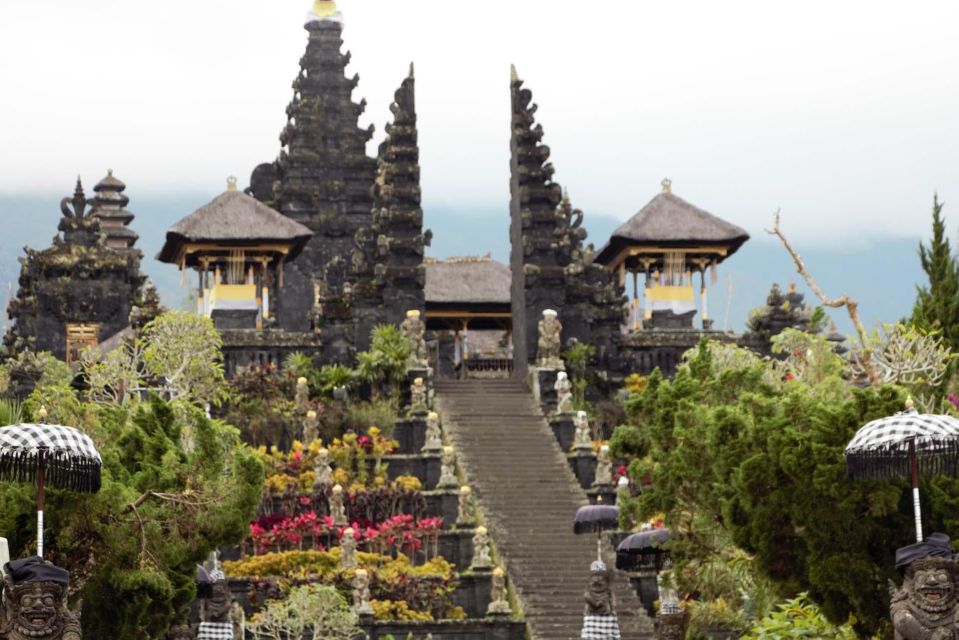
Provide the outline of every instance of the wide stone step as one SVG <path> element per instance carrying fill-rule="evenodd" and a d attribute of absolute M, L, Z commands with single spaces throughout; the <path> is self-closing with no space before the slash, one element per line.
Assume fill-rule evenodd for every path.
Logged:
<path fill-rule="evenodd" d="M 523 607 L 533 640 L 572 640 L 579 637 L 590 564 L 595 559 L 596 539 L 593 535 L 575 536 L 571 531 L 576 510 L 588 502 L 552 432 L 526 387 L 514 381 L 458 381 L 437 383 L 437 407 L 443 415 L 444 426 L 488 522 L 490 530 Z M 618 575 L 614 590 L 624 640 L 651 639 L 652 627 L 624 578 Z M 607 563 L 612 559 L 612 549 L 606 546 Z"/>

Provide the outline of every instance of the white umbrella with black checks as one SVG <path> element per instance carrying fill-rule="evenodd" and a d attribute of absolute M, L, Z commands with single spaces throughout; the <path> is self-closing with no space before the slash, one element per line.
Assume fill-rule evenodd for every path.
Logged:
<path fill-rule="evenodd" d="M 872 421 L 861 428 L 846 447 L 845 451 L 847 474 L 852 478 L 878 478 L 911 477 L 917 542 L 923 541 L 918 484 L 918 475 L 959 474 L 959 421 L 951 416 L 932 414 L 920 414 L 912 408 L 910 400 L 907 410 L 888 417 Z"/>
<path fill-rule="evenodd" d="M 45 486 L 80 492 L 95 493 L 100 490 L 102 460 L 91 439 L 74 427 L 44 424 L 19 424 L 0 428 L 0 480 L 6 481 L 36 483 L 37 489 L 37 555 L 43 557 L 43 519 Z"/>

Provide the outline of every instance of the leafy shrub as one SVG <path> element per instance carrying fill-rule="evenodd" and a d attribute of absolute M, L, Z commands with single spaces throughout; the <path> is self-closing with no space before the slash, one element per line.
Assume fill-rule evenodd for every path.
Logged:
<path fill-rule="evenodd" d="M 820 640 L 859 640 L 850 623 L 837 627 L 825 618 L 817 606 L 808 601 L 807 593 L 802 594 L 777 606 L 778 611 L 773 612 L 749 630 L 742 640 L 790 640 L 797 639 Z"/>

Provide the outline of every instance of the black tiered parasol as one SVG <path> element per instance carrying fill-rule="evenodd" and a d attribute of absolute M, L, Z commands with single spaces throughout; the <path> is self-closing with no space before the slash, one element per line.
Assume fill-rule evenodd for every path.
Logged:
<path fill-rule="evenodd" d="M 661 547 L 672 538 L 669 528 L 658 528 L 632 534 L 624 539 L 617 547 L 616 568 L 621 570 L 632 571 L 643 571 L 647 570 L 658 572 L 671 565 L 670 552 Z"/>
<path fill-rule="evenodd" d="M 615 506 L 599 504 L 580 507 L 575 514 L 574 525 L 574 534 L 597 533 L 597 557 L 601 561 L 601 535 L 603 531 L 618 528 L 619 508 Z"/>
<path fill-rule="evenodd" d="M 959 420 L 945 415 L 921 414 L 913 409 L 911 399 L 907 404 L 907 410 L 886 418 L 875 420 L 862 427 L 845 449 L 847 472 L 850 478 L 887 478 L 911 476 L 914 512 L 917 543 L 923 541 L 918 483 L 918 475 L 935 475 L 940 474 L 959 475 Z"/>
<path fill-rule="evenodd" d="M 74 427 L 45 424 L 21 424 L 0 428 L 0 480 L 5 481 L 35 483 L 37 487 L 37 555 L 43 557 L 43 523 L 45 486 L 86 493 L 95 493 L 100 490 L 102 460 L 91 439 Z"/>

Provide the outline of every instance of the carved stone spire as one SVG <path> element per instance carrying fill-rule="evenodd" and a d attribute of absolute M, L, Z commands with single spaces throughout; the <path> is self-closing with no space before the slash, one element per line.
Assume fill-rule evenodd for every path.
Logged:
<path fill-rule="evenodd" d="M 515 359 L 514 370 L 524 377 L 526 365 L 536 360 L 537 328 L 543 309 L 561 309 L 563 349 L 573 339 L 597 346 L 598 364 L 608 369 L 607 361 L 614 354 L 623 312 L 621 288 L 602 266 L 592 264 L 592 248 L 583 246 L 588 233 L 582 226 L 583 213 L 572 206 L 569 196 L 553 179 L 554 167 L 549 161 L 550 148 L 542 143 L 543 129 L 535 120 L 537 106 L 513 66 L 511 73 L 511 245 L 513 339 Z"/>
<path fill-rule="evenodd" d="M 372 189 L 373 204 L 373 224 L 356 234 L 351 266 L 357 319 L 357 347 L 364 350 L 368 345 L 370 331 L 377 323 L 401 324 L 409 310 L 425 311 L 425 271 L 423 264 L 425 247 L 429 245 L 432 234 L 422 228 L 423 218 L 421 195 L 414 70 L 411 63 L 409 74 L 396 92 L 390 108 L 394 118 L 386 127 L 386 137 L 379 147 L 377 176 Z"/>
<path fill-rule="evenodd" d="M 139 236 L 128 226 L 135 216 L 124 208 L 129 204 L 129 198 L 123 193 L 127 186 L 113 175 L 113 171 L 109 170 L 108 175 L 94 187 L 95 196 L 92 201 L 93 210 L 89 214 L 99 220 L 102 233 L 106 236 L 107 246 L 118 249 L 131 249 L 136 242 Z"/>
<path fill-rule="evenodd" d="M 309 38 L 298 76 L 293 83 L 294 96 L 287 109 L 288 122 L 279 137 L 283 147 L 276 163 L 258 166 L 252 175 L 249 192 L 313 231 L 314 235 L 300 256 L 285 268 L 285 285 L 276 291 L 275 312 L 280 328 L 293 331 L 309 331 L 312 311 L 324 346 L 324 361 L 349 360 L 352 350 L 349 306 L 344 293 L 354 235 L 358 229 L 370 223 L 372 203 L 370 192 L 376 169 L 376 161 L 367 156 L 365 147 L 373 132 L 373 126 L 363 129 L 358 126 L 358 119 L 365 109 L 365 100 L 354 104 L 352 95 L 360 76 L 345 77 L 345 69 L 350 60 L 350 53 L 341 53 L 343 24 L 333 2 L 317 2 L 305 25 Z"/>
<path fill-rule="evenodd" d="M 63 197 L 60 207 L 63 215 L 57 229 L 63 233 L 62 241 L 68 244 L 74 244 L 84 246 L 92 246 L 96 244 L 99 238 L 100 230 L 98 221 L 88 215 L 87 207 L 88 203 L 84 191 L 80 177 L 78 176 L 73 197 Z"/>
<path fill-rule="evenodd" d="M 4 337 L 0 357 L 14 357 L 25 349 L 48 351 L 69 362 L 75 361 L 84 348 L 109 338 L 127 326 L 131 309 L 143 296 L 142 287 L 147 277 L 140 271 L 140 251 L 112 249 L 104 240 L 99 218 L 87 209 L 88 203 L 79 178 L 73 196 L 62 198 L 60 208 L 62 216 L 58 227 L 62 234 L 55 237 L 52 245 L 44 250 L 24 249 L 17 293 L 6 311 L 13 322 Z"/>

